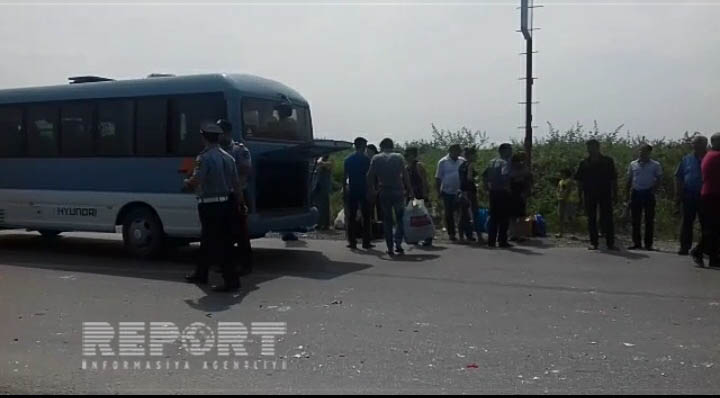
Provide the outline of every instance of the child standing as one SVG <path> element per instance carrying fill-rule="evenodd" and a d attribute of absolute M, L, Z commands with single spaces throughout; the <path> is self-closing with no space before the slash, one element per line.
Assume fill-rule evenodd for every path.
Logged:
<path fill-rule="evenodd" d="M 564 169 L 561 173 L 561 179 L 559 182 L 557 190 L 559 224 L 559 232 L 556 237 L 560 238 L 564 235 L 566 224 L 569 224 L 573 222 L 577 211 L 577 202 L 578 198 L 577 193 L 577 186 L 575 181 L 573 178 L 573 171 L 569 169 Z"/>

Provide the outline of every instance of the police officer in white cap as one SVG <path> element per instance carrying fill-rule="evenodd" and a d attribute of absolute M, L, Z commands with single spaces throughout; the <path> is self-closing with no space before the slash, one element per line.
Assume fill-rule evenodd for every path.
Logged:
<path fill-rule="evenodd" d="M 205 147 L 196 160 L 196 165 L 191 177 L 185 180 L 185 185 L 189 188 L 194 189 L 197 195 L 199 214 L 202 228 L 201 249 L 200 261 L 194 273 L 186 277 L 187 282 L 193 283 L 204 284 L 208 282 L 209 268 L 214 265 L 221 265 L 225 284 L 212 289 L 221 292 L 228 292 L 237 291 L 240 287 L 240 282 L 232 260 L 232 239 L 231 222 L 233 211 L 232 207 L 234 203 L 231 199 L 235 192 L 240 192 L 240 183 L 233 157 L 223 150 L 219 143 L 223 130 L 215 124 L 207 123 L 200 128 Z"/>

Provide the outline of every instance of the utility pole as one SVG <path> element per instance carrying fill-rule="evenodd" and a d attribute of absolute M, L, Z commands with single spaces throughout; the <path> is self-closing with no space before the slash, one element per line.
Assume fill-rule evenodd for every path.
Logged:
<path fill-rule="evenodd" d="M 534 82 L 537 78 L 533 77 L 533 31 L 538 29 L 534 28 L 533 13 L 534 8 L 543 7 L 534 5 L 534 0 L 521 0 L 521 27 L 520 31 L 523 35 L 526 42 L 526 52 L 521 54 L 526 56 L 526 76 L 520 80 L 525 80 L 526 84 L 526 94 L 525 102 L 521 102 L 525 107 L 525 127 L 524 125 L 525 134 L 524 145 L 527 158 L 527 166 L 532 169 L 533 124 L 533 118 L 532 107 L 533 103 L 532 96 L 532 91 Z"/>
<path fill-rule="evenodd" d="M 532 90 L 534 81 L 533 74 L 533 63 L 532 65 L 533 57 L 533 41 L 531 36 L 530 38 L 526 39 L 526 52 L 527 50 L 526 59 L 526 98 L 525 133 L 524 145 L 527 156 L 527 164 L 529 168 L 532 168 L 532 156 L 533 134 L 533 129 L 532 122 L 533 124 L 532 103 Z"/>

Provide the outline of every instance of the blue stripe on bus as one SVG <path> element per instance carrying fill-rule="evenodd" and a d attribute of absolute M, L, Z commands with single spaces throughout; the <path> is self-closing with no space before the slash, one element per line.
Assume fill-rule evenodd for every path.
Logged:
<path fill-rule="evenodd" d="M 47 190 L 158 193 L 181 193 L 185 176 L 178 171 L 183 158 L 135 158 L 109 158 L 31 159 L 0 159 L 0 189 L 24 189 Z"/>

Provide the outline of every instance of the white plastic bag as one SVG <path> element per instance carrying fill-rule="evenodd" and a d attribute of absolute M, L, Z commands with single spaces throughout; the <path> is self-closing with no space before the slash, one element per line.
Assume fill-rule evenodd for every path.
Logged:
<path fill-rule="evenodd" d="M 338 214 L 334 222 L 334 228 L 337 230 L 345 230 L 345 223 L 346 225 L 345 218 L 345 212 L 343 208 Z"/>
<path fill-rule="evenodd" d="M 423 200 L 414 200 L 406 207 L 403 220 L 405 236 L 405 241 L 409 244 L 415 244 L 433 238 L 435 233 L 435 230 L 432 219 L 425 205 Z"/>

